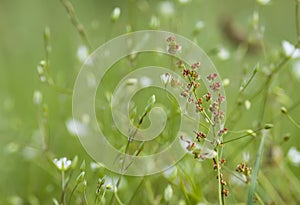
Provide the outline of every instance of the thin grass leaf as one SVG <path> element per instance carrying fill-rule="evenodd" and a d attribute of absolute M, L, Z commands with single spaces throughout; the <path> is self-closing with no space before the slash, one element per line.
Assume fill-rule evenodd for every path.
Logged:
<path fill-rule="evenodd" d="M 252 176 L 250 188 L 248 194 L 247 205 L 252 205 L 254 201 L 253 202 L 255 190 L 256 186 L 256 182 L 257 180 L 260 167 L 260 164 L 263 152 L 265 138 L 266 138 L 267 131 L 265 130 L 262 131 L 262 136 L 259 148 L 257 154 L 253 171 Z"/>
<path fill-rule="evenodd" d="M 180 187 L 185 197 L 187 204 L 191 204 L 189 196 L 185 187 L 184 180 L 180 172 L 178 172 L 178 173 L 180 180 Z"/>
<path fill-rule="evenodd" d="M 277 203 L 278 204 L 285 204 L 284 200 L 281 198 L 278 192 L 278 188 L 277 191 L 273 184 L 271 182 L 266 175 L 262 174 L 260 174 L 260 179 L 259 181 L 261 185 L 268 194 L 270 196 L 272 196 L 272 201 Z"/>

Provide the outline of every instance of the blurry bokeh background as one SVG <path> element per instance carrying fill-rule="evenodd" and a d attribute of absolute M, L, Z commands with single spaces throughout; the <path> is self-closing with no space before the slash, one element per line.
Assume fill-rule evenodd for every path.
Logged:
<path fill-rule="evenodd" d="M 269 98 L 263 120 L 261 114 L 262 97 L 251 97 L 264 84 L 269 68 L 281 61 L 283 55 L 282 42 L 286 40 L 294 44 L 297 40 L 295 14 L 295 0 L 272 0 L 268 5 L 262 5 L 253 0 L 225 0 L 221 2 L 216 0 L 164 1 L 131 0 L 121 1 L 71 0 L 77 16 L 84 27 L 93 50 L 112 38 L 130 31 L 156 29 L 174 32 L 194 41 L 210 56 L 223 79 L 229 79 L 230 83 L 226 88 L 228 112 L 230 114 L 237 110 L 238 119 L 229 119 L 228 128 L 234 131 L 257 128 L 259 124 L 274 123 L 274 127 L 266 142 L 259 191 L 262 199 L 267 204 L 281 204 L 279 200 L 288 204 L 299 204 L 300 174 L 299 170 L 299 153 L 292 156 L 298 160 L 292 164 L 287 152 L 293 147 L 300 148 L 299 129 L 288 120 L 287 116 L 280 114 L 280 106 L 293 109 L 288 113 L 300 124 L 299 90 L 300 86 L 300 67 L 297 59 L 292 59 L 274 76 L 268 91 Z M 84 158 L 88 165 L 93 161 L 87 154 L 76 137 L 71 134 L 66 125 L 72 117 L 72 96 L 61 93 L 40 81 L 36 67 L 45 57 L 43 34 L 45 27 L 49 27 L 51 34 L 50 43 L 52 48 L 50 59 L 51 75 L 57 85 L 71 90 L 82 63 L 80 59 L 80 50 L 84 44 L 79 34 L 68 18 L 68 14 L 61 1 L 32 0 L 24 1 L 0 0 L 0 204 L 53 204 L 52 198 L 60 198 L 60 174 L 43 154 L 38 116 L 40 111 L 33 103 L 33 92 L 39 90 L 43 95 L 43 101 L 48 107 L 48 118 L 49 148 L 56 157 L 67 156 L 70 160 L 77 154 L 81 162 Z M 183 204 L 195 204 L 199 202 L 215 203 L 217 198 L 216 191 L 217 187 L 211 161 L 198 163 L 189 155 L 179 165 L 178 177 L 184 179 L 185 189 L 176 182 L 162 175 L 149 176 L 142 185 L 146 188 L 135 193 L 132 204 L 155 204 L 158 195 L 162 197 L 167 184 L 173 184 L 174 204 L 181 200 Z M 250 156 L 249 164 L 254 162 L 259 139 L 249 140 L 242 140 L 227 144 L 224 153 L 228 160 L 227 175 L 230 182 L 231 173 L 247 152 Z M 248 187 L 233 181 L 231 183 L 231 193 L 228 204 L 233 204 L 245 201 Z M 242 105 L 238 108 L 237 101 L 239 88 L 243 80 L 250 77 L 253 67 L 259 62 L 259 72 L 240 99 Z M 126 203 L 138 185 L 140 179 L 128 178 L 119 195 Z M 91 171 L 87 174 L 88 180 L 89 204 L 93 204 L 98 174 Z M 110 19 L 115 7 L 120 7 L 121 13 L 119 19 L 115 22 Z M 230 132 L 228 138 L 234 138 L 240 135 Z M 251 101 L 251 108 L 244 106 L 246 100 Z M 116 176 L 105 170 L 107 176 Z"/>

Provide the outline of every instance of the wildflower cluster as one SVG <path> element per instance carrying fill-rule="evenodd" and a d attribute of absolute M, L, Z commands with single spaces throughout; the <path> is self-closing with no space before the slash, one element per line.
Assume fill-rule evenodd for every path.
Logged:
<path fill-rule="evenodd" d="M 188 80 L 188 83 L 184 86 L 181 82 L 181 84 L 177 83 L 177 85 L 181 85 L 182 89 L 181 96 L 187 99 L 187 103 L 194 103 L 195 107 L 195 111 L 200 113 L 204 115 L 206 120 L 213 126 L 214 126 L 224 120 L 225 114 L 221 109 L 221 105 L 225 100 L 225 96 L 222 95 L 220 91 L 222 85 L 220 81 L 218 81 L 218 73 L 212 73 L 205 77 L 209 84 L 209 90 L 202 96 L 198 96 L 198 90 L 201 86 L 201 81 L 202 77 L 199 72 L 201 61 L 197 61 L 187 66 L 181 59 L 176 64 L 177 68 L 181 70 L 182 76 Z M 173 35 L 167 38 L 168 45 L 167 49 L 169 53 L 174 54 L 183 48 L 176 42 L 176 39 Z M 174 80 L 170 73 L 167 73 L 161 76 L 163 84 L 166 85 Z M 227 129 L 223 129 L 218 131 L 218 137 L 226 133 Z M 212 120 L 206 113 L 206 110 L 212 114 Z M 218 96 L 214 101 L 213 96 Z M 199 141 L 199 136 L 197 136 L 197 140 Z"/>
<path fill-rule="evenodd" d="M 167 38 L 168 46 L 167 51 L 171 54 L 176 54 L 176 53 L 181 51 L 181 47 L 180 45 L 176 43 L 176 38 L 173 36 L 171 36 Z"/>
<path fill-rule="evenodd" d="M 244 175 L 246 179 L 246 183 L 249 183 L 250 181 L 251 174 L 252 168 L 247 165 L 248 164 L 244 162 L 239 164 L 238 163 L 236 170 L 237 172 L 242 174 Z"/>
<path fill-rule="evenodd" d="M 195 105 L 195 112 L 200 113 L 206 120 L 214 130 L 213 133 L 213 140 L 208 139 L 206 134 L 204 132 L 197 130 L 193 131 L 195 135 L 194 140 L 185 139 L 182 135 L 180 138 L 183 142 L 187 143 L 186 149 L 193 154 L 194 158 L 202 160 L 209 158 L 213 158 L 213 169 L 218 171 L 217 179 L 219 180 L 222 195 L 228 196 L 229 191 L 226 187 L 227 183 L 223 178 L 222 171 L 221 173 L 222 165 L 227 161 L 224 159 L 218 160 L 216 151 L 214 150 L 205 150 L 197 145 L 197 143 L 203 143 L 205 140 L 214 145 L 215 150 L 222 142 L 221 137 L 228 132 L 227 128 L 223 128 L 222 126 L 217 126 L 224 120 L 225 114 L 223 110 L 222 112 L 221 106 L 225 101 L 225 97 L 221 93 L 221 83 L 218 79 L 218 73 L 212 73 L 206 76 L 201 76 L 199 70 L 202 69 L 200 60 L 188 65 L 180 59 L 176 64 L 177 68 L 181 70 L 182 76 L 187 79 L 187 83 L 181 86 L 182 91 L 180 96 L 187 99 L 187 103 Z M 167 38 L 168 46 L 168 51 L 170 54 L 174 54 L 183 48 L 176 42 L 176 38 L 172 36 Z M 208 84 L 207 92 L 206 92 L 200 96 L 201 80 L 206 80 Z M 165 86 L 172 81 L 172 76 L 168 73 L 161 77 Z M 207 115 L 211 112 L 211 116 Z"/>

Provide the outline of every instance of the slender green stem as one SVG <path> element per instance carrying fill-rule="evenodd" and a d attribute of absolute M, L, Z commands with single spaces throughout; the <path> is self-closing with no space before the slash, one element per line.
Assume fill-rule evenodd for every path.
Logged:
<path fill-rule="evenodd" d="M 219 160 L 221 156 L 220 155 L 220 148 L 218 145 L 217 150 L 216 161 L 217 165 L 217 169 L 218 183 L 218 193 L 219 205 L 224 205 L 224 200 L 222 191 L 223 189 L 221 182 L 221 177 L 222 179 L 221 173 L 221 169 L 220 165 Z"/>
<path fill-rule="evenodd" d="M 77 30 L 82 40 L 87 47 L 88 47 L 89 51 L 90 52 L 92 48 L 87 36 L 84 26 L 81 24 L 76 14 L 73 6 L 69 0 L 61 0 L 61 1 L 68 13 L 71 21 L 74 26 Z"/>
<path fill-rule="evenodd" d="M 254 196 L 256 187 L 257 179 L 258 179 L 258 175 L 260 167 L 261 160 L 264 146 L 264 142 L 266 137 L 266 131 L 263 131 L 262 134 L 262 136 L 259 148 L 257 152 L 257 154 L 253 171 L 251 181 L 250 188 L 248 194 L 247 205 L 252 205 L 253 203 Z"/>
<path fill-rule="evenodd" d="M 83 194 L 83 198 L 86 205 L 88 205 L 87 194 L 86 196 L 86 191 L 84 190 Z"/>
<path fill-rule="evenodd" d="M 293 124 L 298 128 L 300 129 L 300 125 L 292 118 L 292 115 L 291 117 L 288 113 L 287 116 L 288 118 L 292 123 Z"/>
<path fill-rule="evenodd" d="M 265 128 L 260 128 L 254 131 L 253 132 L 253 133 L 252 133 L 248 133 L 239 137 L 229 140 L 223 142 L 223 144 L 224 144 L 238 140 L 244 138 L 248 136 L 250 136 L 254 133 L 255 133 L 256 133 L 261 130 Z"/>
<path fill-rule="evenodd" d="M 46 63 L 44 67 L 45 71 L 45 75 L 47 80 L 48 85 L 58 92 L 63 93 L 68 95 L 72 95 L 73 90 L 65 88 L 60 86 L 56 84 L 51 76 L 50 69 L 50 55 L 51 51 L 50 36 L 50 31 L 48 27 L 46 27 L 44 33 L 44 43 L 45 61 Z"/>
<path fill-rule="evenodd" d="M 70 204 L 72 197 L 74 193 L 78 186 L 78 184 L 76 184 L 72 190 L 70 196 L 69 200 L 68 201 L 68 205 Z"/>
<path fill-rule="evenodd" d="M 137 196 L 138 191 L 141 187 L 144 182 L 145 178 L 143 176 L 140 182 L 137 187 L 133 193 L 131 198 L 129 200 L 127 204 L 132 204 L 133 200 L 135 197 L 136 196 Z"/>
<path fill-rule="evenodd" d="M 258 193 L 255 192 L 255 196 L 257 200 L 260 205 L 264 205 L 264 203 L 261 198 L 258 194 Z"/>
<path fill-rule="evenodd" d="M 61 93 L 68 95 L 72 95 L 73 91 L 70 89 L 62 87 L 58 85 L 51 79 L 50 81 L 49 79 L 49 85 L 55 90 Z"/>
<path fill-rule="evenodd" d="M 101 205 L 104 200 L 105 195 L 106 193 L 106 189 L 104 189 L 104 190 L 101 197 L 100 202 Z"/>
<path fill-rule="evenodd" d="M 50 73 L 49 67 L 50 61 L 51 46 L 50 41 L 50 30 L 47 26 L 44 31 L 44 50 L 45 54 L 46 68 L 45 66 L 47 73 Z"/>
<path fill-rule="evenodd" d="M 299 43 L 300 39 L 300 35 L 299 20 L 299 0 L 295 0 L 296 5 L 295 6 L 295 23 L 297 36 L 297 40 Z"/>
<path fill-rule="evenodd" d="M 114 195 L 116 200 L 119 204 L 120 205 L 124 205 L 122 201 L 120 199 L 117 193 L 117 189 L 115 190 L 114 191 Z"/>
<path fill-rule="evenodd" d="M 117 190 L 121 182 L 121 180 L 124 174 L 124 171 L 128 169 L 128 167 L 133 163 L 131 162 L 125 169 L 125 165 L 126 157 L 129 153 L 129 148 L 130 144 L 134 139 L 137 133 L 140 128 L 141 124 L 143 123 L 144 119 L 150 111 L 151 109 L 150 110 L 146 110 L 140 118 L 135 130 L 132 135 L 130 135 L 127 141 L 127 143 L 125 149 L 125 157 L 122 161 L 121 172 L 122 172 L 118 179 L 117 183 L 116 184 L 116 191 L 114 192 L 117 192 Z M 111 205 L 114 204 L 114 199 L 116 198 L 116 194 L 114 194 L 111 199 L 109 204 Z M 140 155 L 141 150 L 138 150 L 136 153 L 136 157 L 139 153 Z"/>
<path fill-rule="evenodd" d="M 185 187 L 184 181 L 185 181 L 179 171 L 178 175 L 180 180 L 180 184 L 179 184 L 184 195 L 186 200 L 187 204 L 191 204 L 189 196 L 187 191 Z"/>
<path fill-rule="evenodd" d="M 269 75 L 267 81 L 265 85 L 265 93 L 263 97 L 262 108 L 261 115 L 259 119 L 261 119 L 261 124 L 264 120 L 266 107 L 268 101 L 269 95 L 269 88 L 272 76 L 273 75 Z"/>
<path fill-rule="evenodd" d="M 65 173 L 62 169 L 61 175 L 62 179 L 62 185 L 61 183 L 62 188 L 61 203 L 61 204 L 66 205 L 66 199 L 65 194 L 66 196 L 66 192 L 65 189 L 66 191 L 65 180 Z"/>
<path fill-rule="evenodd" d="M 237 115 L 240 114 L 240 109 L 241 107 L 240 100 L 242 96 L 242 95 L 246 88 L 247 88 L 254 78 L 258 71 L 258 68 L 259 64 L 257 63 L 253 69 L 252 73 L 250 77 L 245 83 L 241 83 L 241 86 L 236 100 L 237 108 L 236 108 L 230 112 L 229 116 L 228 114 L 228 119 L 230 119 L 230 121 L 226 123 L 228 124 L 234 124 L 238 117 Z M 263 86 L 262 88 L 258 93 L 258 94 L 263 90 Z M 250 99 L 252 99 L 251 97 Z"/>
<path fill-rule="evenodd" d="M 257 73 L 259 64 L 256 64 L 254 68 L 251 76 L 250 77 L 246 82 L 246 83 L 243 84 L 240 89 L 239 94 L 243 94 L 241 93 L 247 88 L 250 83 L 254 78 Z"/>

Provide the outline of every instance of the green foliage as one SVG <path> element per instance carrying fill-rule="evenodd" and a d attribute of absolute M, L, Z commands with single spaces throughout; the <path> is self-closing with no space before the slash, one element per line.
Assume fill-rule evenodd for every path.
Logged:
<path fill-rule="evenodd" d="M 300 85 L 299 46 L 300 34 L 299 30 L 298 1 L 272 0 L 265 5 L 266 1 L 245 0 L 241 1 L 225 0 L 221 2 L 216 0 L 164 1 L 130 0 L 126 1 L 67 1 L 15 1 L 1 0 L 0 5 L 0 132 L 0 204 L 22 205 L 57 204 L 176 204 L 184 205 L 203 204 L 300 204 L 300 195 L 299 154 L 292 147 L 300 149 L 299 142 L 300 124 L 300 98 L 298 89 Z M 216 66 L 221 77 L 226 91 L 227 110 L 225 127 L 229 129 L 218 146 L 216 161 L 209 159 L 200 162 L 191 155 L 185 157 L 172 168 L 163 173 L 144 177 L 131 177 L 115 174 L 89 157 L 72 130 L 72 89 L 84 58 L 95 49 L 109 40 L 124 33 L 147 29 L 160 29 L 180 34 L 190 39 L 205 50 Z M 149 113 L 156 103 L 169 110 L 167 116 L 169 123 L 159 138 L 147 144 L 138 142 L 127 148 L 128 139 L 120 133 L 114 125 L 109 104 L 113 90 L 126 73 L 124 67 L 130 70 L 156 63 L 163 67 L 173 66 L 175 61 L 162 54 L 149 53 L 128 56 L 116 63 L 103 79 L 103 83 L 99 87 L 95 102 L 95 108 L 100 127 L 113 145 L 123 152 L 142 156 L 169 146 L 178 128 L 179 116 L 177 105 L 174 98 L 154 89 L 136 94 L 129 112 L 132 123 L 143 128 L 149 126 Z M 136 82 L 127 82 L 130 86 Z M 202 121 L 206 127 L 208 122 Z M 220 184 L 226 182 L 226 187 Z M 135 137 L 134 131 L 131 137 Z"/>

